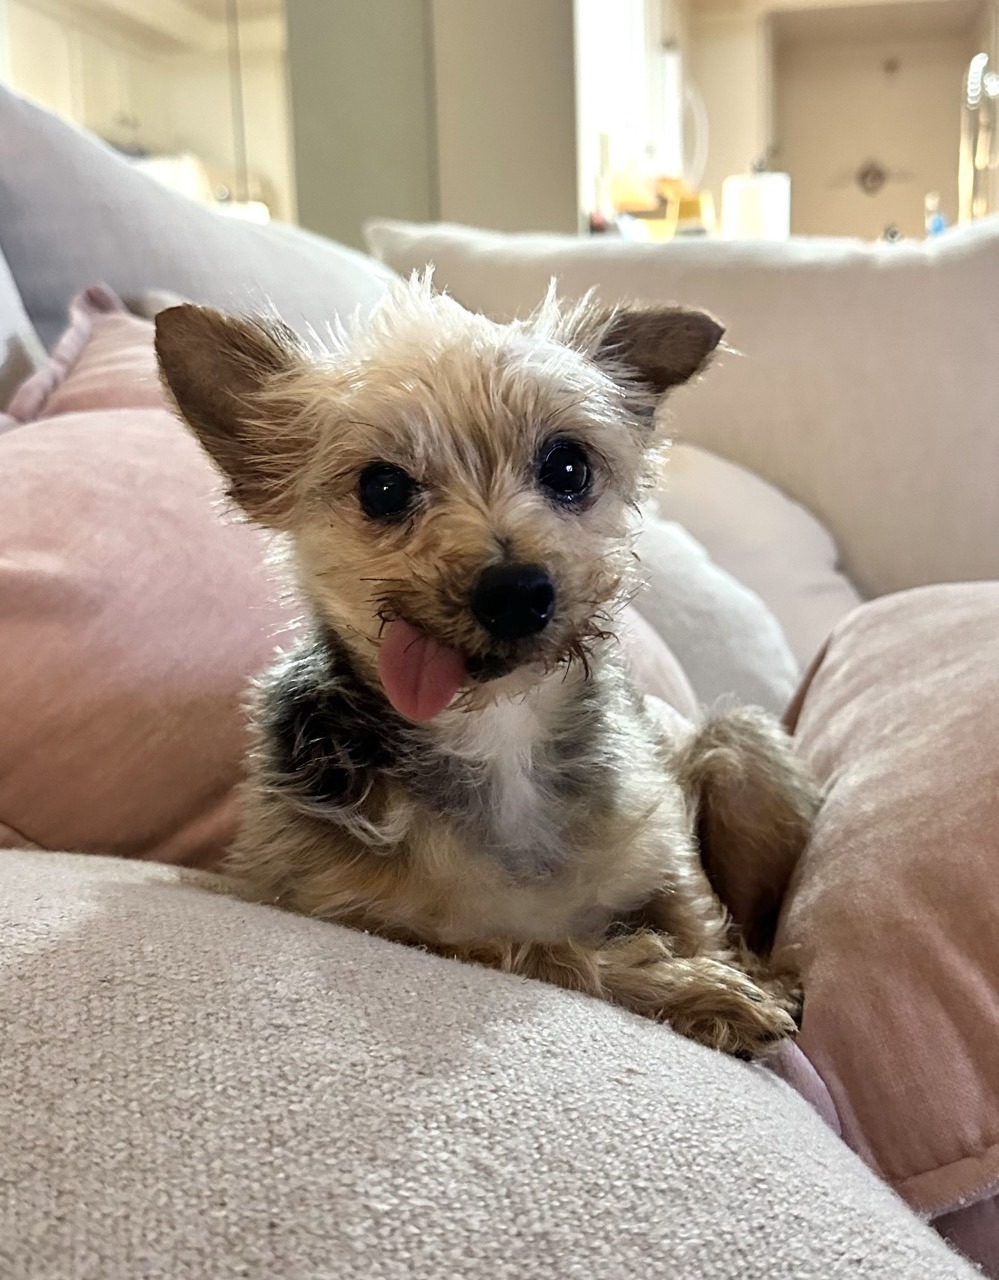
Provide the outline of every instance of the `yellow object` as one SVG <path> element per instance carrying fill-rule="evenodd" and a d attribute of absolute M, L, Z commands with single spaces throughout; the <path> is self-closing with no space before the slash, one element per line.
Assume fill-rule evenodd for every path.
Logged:
<path fill-rule="evenodd" d="M 661 207 L 661 200 L 656 190 L 653 180 L 644 178 L 634 168 L 613 174 L 611 181 L 611 192 L 614 209 L 619 213 L 627 213 L 638 217 L 648 214 L 656 213 Z"/>
<path fill-rule="evenodd" d="M 617 214 L 625 214 L 640 220 L 648 239 L 655 241 L 667 241 L 684 230 L 713 232 L 715 224 L 714 204 L 710 193 L 693 191 L 682 179 L 670 177 L 643 179 L 635 172 L 627 172 L 614 176 L 612 188 L 614 209 Z"/>

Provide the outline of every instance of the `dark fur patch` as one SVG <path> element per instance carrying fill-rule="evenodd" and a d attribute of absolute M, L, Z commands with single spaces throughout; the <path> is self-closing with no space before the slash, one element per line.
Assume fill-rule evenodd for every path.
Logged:
<path fill-rule="evenodd" d="M 434 811 L 445 814 L 466 831 L 469 844 L 519 878 L 532 879 L 554 873 L 567 852 L 558 824 L 543 832 L 524 832 L 511 844 L 511 833 L 496 830 L 492 772 L 443 747 L 431 730 L 403 719 L 391 706 L 380 689 L 367 683 L 355 668 L 345 644 L 329 629 L 318 628 L 270 672 L 263 697 L 261 724 L 269 760 L 268 784 L 315 814 L 336 823 L 345 810 L 361 808 L 377 774 L 393 778 Z M 535 747 L 532 785 L 556 809 L 581 804 L 594 811 L 614 802 L 617 772 L 625 763 L 612 757 L 594 759 L 593 740 L 606 735 L 605 711 L 588 684 L 583 685 L 580 697 L 551 725 L 551 735 Z"/>
<path fill-rule="evenodd" d="M 343 645 L 333 633 L 317 631 L 313 641 L 300 644 L 272 673 L 264 698 L 262 723 L 272 764 L 271 782 L 312 805 L 333 809 L 357 805 L 365 796 L 375 771 L 391 769 L 398 759 L 401 739 L 408 727 L 382 695 L 358 676 Z"/>

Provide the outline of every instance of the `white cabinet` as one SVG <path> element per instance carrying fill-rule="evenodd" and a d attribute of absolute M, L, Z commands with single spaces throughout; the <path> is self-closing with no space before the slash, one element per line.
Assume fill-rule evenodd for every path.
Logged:
<path fill-rule="evenodd" d="M 81 124 L 101 136 L 118 138 L 119 133 L 134 130 L 129 78 L 127 70 L 127 55 L 117 46 L 83 31 L 76 33 L 77 59 L 77 71 L 81 102 Z"/>
<path fill-rule="evenodd" d="M 165 74 L 153 58 L 112 33 L 106 33 L 69 19 L 53 17 L 23 0 L 0 0 L 6 16 L 5 60 L 0 72 L 16 91 L 120 146 L 153 148 L 161 141 L 165 96 Z"/>
<path fill-rule="evenodd" d="M 6 0 L 7 58 L 6 73 L 12 86 L 21 94 L 75 120 L 79 119 L 74 83 L 74 51 L 71 33 L 64 23 L 18 0 Z"/>

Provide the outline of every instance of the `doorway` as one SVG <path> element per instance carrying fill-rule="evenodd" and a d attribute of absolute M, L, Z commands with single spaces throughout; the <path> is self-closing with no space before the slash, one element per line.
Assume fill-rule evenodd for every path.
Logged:
<path fill-rule="evenodd" d="M 792 234 L 878 238 L 891 226 L 906 236 L 924 235 L 927 195 L 938 193 L 940 210 L 949 223 L 957 218 L 962 83 L 969 61 L 978 50 L 989 12 L 983 0 L 913 0 L 901 3 L 788 11 L 773 14 L 776 166 L 792 175 Z"/>

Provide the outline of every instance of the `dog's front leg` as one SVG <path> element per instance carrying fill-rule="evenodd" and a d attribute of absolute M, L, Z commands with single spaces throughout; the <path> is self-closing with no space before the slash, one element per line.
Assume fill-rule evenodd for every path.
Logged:
<path fill-rule="evenodd" d="M 667 1023 L 682 1035 L 713 1048 L 742 1057 L 758 1057 L 780 1040 L 795 1033 L 795 1023 L 782 1006 L 735 966 L 704 956 L 676 957 L 666 938 L 649 930 L 610 939 L 593 945 L 571 940 L 549 943 L 499 940 L 430 948 L 438 953 L 598 997 L 656 1021 Z"/>

